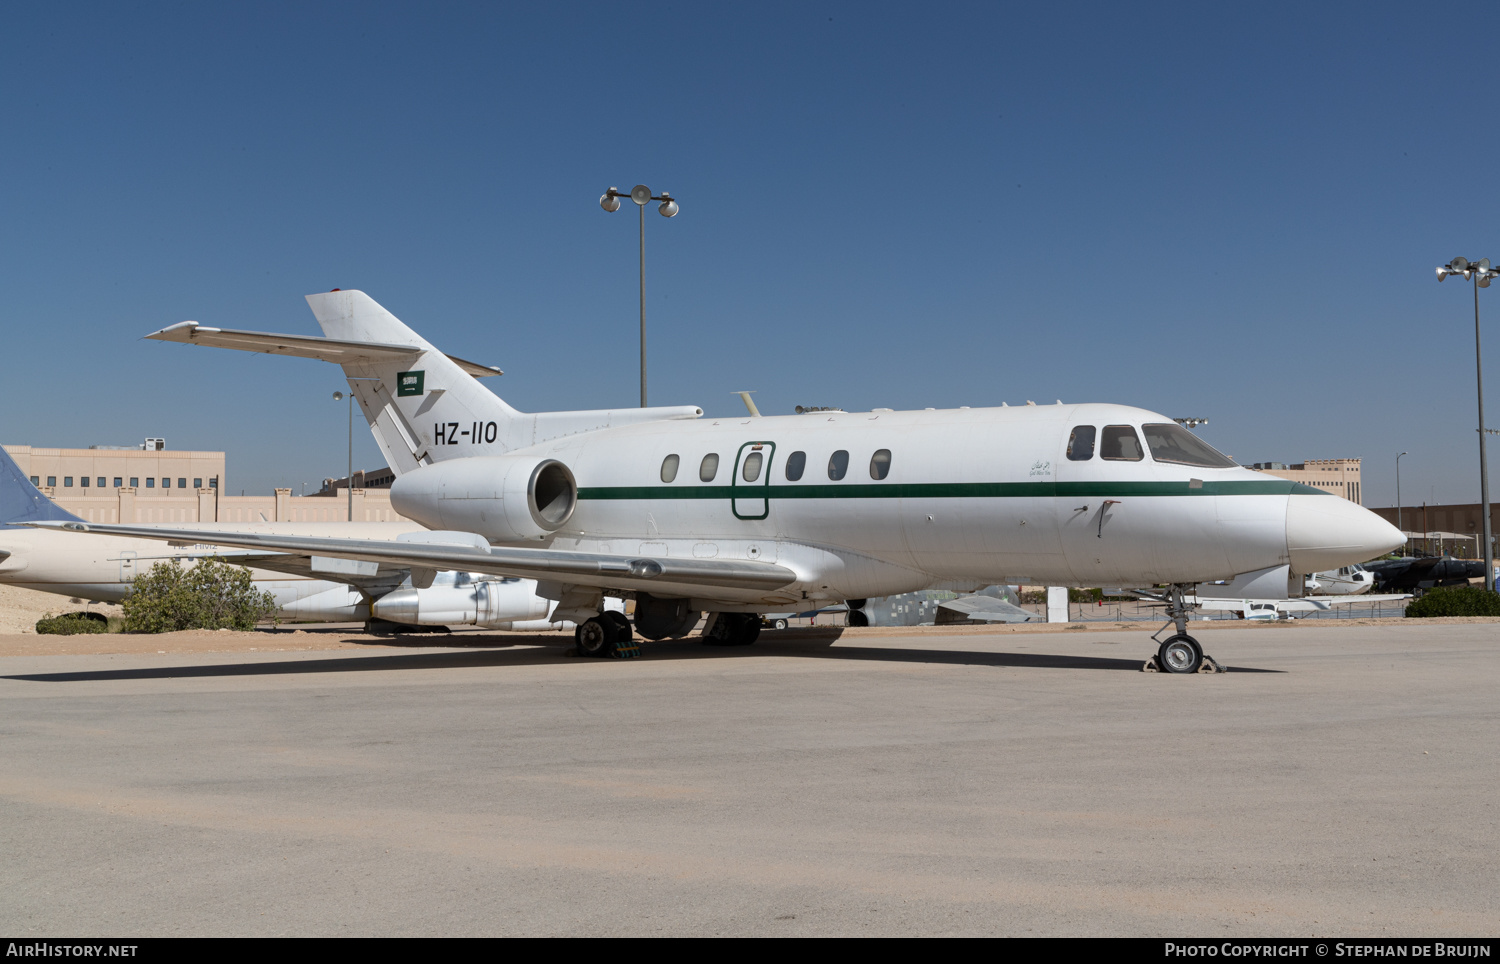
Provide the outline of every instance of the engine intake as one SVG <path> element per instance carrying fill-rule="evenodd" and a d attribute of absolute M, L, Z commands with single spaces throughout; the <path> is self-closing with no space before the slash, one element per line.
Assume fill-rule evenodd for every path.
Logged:
<path fill-rule="evenodd" d="M 403 515 L 430 527 L 478 533 L 493 542 L 515 542 L 540 539 L 568 523 L 577 505 L 578 485 L 568 466 L 554 459 L 511 455 L 460 459 L 428 466 L 397 478 L 391 489 L 391 505 Z"/>

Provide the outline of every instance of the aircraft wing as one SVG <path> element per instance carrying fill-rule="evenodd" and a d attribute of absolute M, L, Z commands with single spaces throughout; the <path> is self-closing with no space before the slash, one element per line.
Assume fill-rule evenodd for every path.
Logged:
<path fill-rule="evenodd" d="M 322 360 L 339 364 L 369 360 L 393 360 L 410 359 L 429 349 L 424 346 L 348 341 L 316 336 L 282 334 L 226 329 L 204 326 L 192 321 L 185 321 L 144 336 L 150 339 Z M 504 374 L 501 370 L 448 355 L 450 359 L 467 373 L 477 378 Z"/>
<path fill-rule="evenodd" d="M 315 572 L 320 559 L 340 559 L 419 569 L 468 571 L 552 581 L 593 587 L 649 591 L 655 594 L 690 593 L 716 588 L 770 592 L 796 581 L 796 572 L 771 563 L 617 555 L 565 550 L 479 546 L 483 538 L 473 535 L 474 544 L 372 540 L 280 535 L 77 522 L 43 522 L 34 527 L 150 539 L 185 544 L 211 543 L 236 547 L 312 555 Z"/>

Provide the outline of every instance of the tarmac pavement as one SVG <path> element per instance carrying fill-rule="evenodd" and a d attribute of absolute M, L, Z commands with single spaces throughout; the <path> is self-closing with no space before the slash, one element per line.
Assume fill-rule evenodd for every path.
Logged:
<path fill-rule="evenodd" d="M 690 640 L 645 645 L 641 660 L 583 660 L 527 637 L 457 636 L 396 649 L 329 635 L 327 648 L 260 652 L 276 634 L 246 635 L 236 651 L 3 656 L 0 674 L 0 932 L 18 936 L 319 935 L 805 935 L 1492 936 L 1500 932 L 1496 901 L 1500 624 L 1386 620 L 1387 624 L 1193 629 L 1230 673 L 1182 677 L 1138 671 L 1154 648 L 1143 632 L 943 633 L 763 637 L 752 648 L 708 648 Z"/>

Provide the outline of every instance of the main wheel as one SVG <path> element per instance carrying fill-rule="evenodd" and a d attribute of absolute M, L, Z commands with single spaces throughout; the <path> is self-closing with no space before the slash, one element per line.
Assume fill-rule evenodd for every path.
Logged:
<path fill-rule="evenodd" d="M 613 620 L 606 621 L 598 617 L 593 617 L 578 625 L 575 631 L 575 637 L 578 651 L 581 655 L 598 658 L 609 657 L 614 652 L 617 632 Z"/>
<path fill-rule="evenodd" d="M 761 630 L 761 621 L 759 616 L 755 614 L 742 614 L 743 618 L 731 642 L 732 645 L 749 645 L 754 643 L 758 637 Z"/>
<path fill-rule="evenodd" d="M 1176 634 L 1163 641 L 1159 649 L 1158 658 L 1159 665 L 1166 673 L 1187 674 L 1196 673 L 1202 664 L 1203 656 L 1201 647 L 1195 639 L 1185 634 Z"/>
<path fill-rule="evenodd" d="M 775 620 L 774 623 L 773 628 L 777 630 L 784 630 L 788 628 L 788 620 L 781 618 Z"/>
<path fill-rule="evenodd" d="M 601 618 L 609 619 L 616 631 L 614 639 L 615 644 L 632 642 L 632 627 L 624 613 L 613 610 L 608 610 L 601 614 Z"/>

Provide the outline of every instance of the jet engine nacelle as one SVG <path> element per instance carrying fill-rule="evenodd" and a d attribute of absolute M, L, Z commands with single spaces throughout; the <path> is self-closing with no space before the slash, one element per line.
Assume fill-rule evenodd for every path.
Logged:
<path fill-rule="evenodd" d="M 551 601 L 535 595 L 535 582 L 528 580 L 487 580 L 454 586 L 451 576 L 447 583 L 423 589 L 403 588 L 387 594 L 374 603 L 372 609 L 377 618 L 406 625 L 441 626 L 472 625 L 487 628 L 508 628 L 516 621 L 544 620 L 551 607 Z"/>
<path fill-rule="evenodd" d="M 568 522 L 577 506 L 578 485 L 568 466 L 552 458 L 513 455 L 459 459 L 428 466 L 399 477 L 391 488 L 391 504 L 396 511 L 429 527 L 478 533 L 494 543 L 515 542 L 542 539 Z"/>

